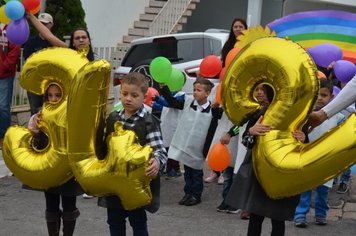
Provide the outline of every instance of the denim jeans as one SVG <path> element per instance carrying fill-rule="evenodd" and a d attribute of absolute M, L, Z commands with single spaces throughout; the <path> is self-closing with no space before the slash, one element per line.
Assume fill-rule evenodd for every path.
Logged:
<path fill-rule="evenodd" d="M 223 172 L 224 179 L 223 188 L 222 196 L 225 201 L 225 199 L 229 191 L 233 181 L 234 169 L 235 168 L 228 166 Z"/>
<path fill-rule="evenodd" d="M 346 170 L 345 173 L 344 171 L 340 177 L 339 183 L 342 183 L 349 184 L 351 176 L 351 169 Z"/>
<path fill-rule="evenodd" d="M 126 218 L 129 217 L 129 222 L 132 228 L 134 236 L 148 236 L 147 221 L 147 217 L 146 212 L 143 208 L 139 208 L 134 210 L 128 211 L 121 208 L 107 208 L 107 223 L 109 224 L 110 234 L 112 236 L 126 236 Z"/>
<path fill-rule="evenodd" d="M 43 95 L 39 95 L 29 92 L 27 92 L 27 94 L 29 102 L 31 114 L 31 116 L 39 112 L 39 111 L 42 107 L 43 103 Z"/>
<path fill-rule="evenodd" d="M 322 218 L 326 218 L 329 208 L 327 202 L 328 198 L 329 188 L 323 185 L 321 185 L 316 188 L 315 205 L 315 217 Z M 296 208 L 294 220 L 298 219 L 303 218 L 305 219 L 307 214 L 309 211 L 312 193 L 312 190 L 308 190 L 310 191 L 305 192 L 300 196 L 300 200 Z"/>
<path fill-rule="evenodd" d="M 184 165 L 184 171 L 185 169 L 184 175 L 185 183 L 184 190 L 185 194 L 188 194 L 195 197 L 195 198 L 200 199 L 203 191 L 203 170 L 200 170 L 194 169 L 188 166 Z"/>
<path fill-rule="evenodd" d="M 14 77 L 8 77 L 10 78 L 0 79 L 0 139 L 3 139 L 6 131 L 9 126 L 10 128 L 11 122 L 11 105 L 13 89 L 13 85 Z"/>

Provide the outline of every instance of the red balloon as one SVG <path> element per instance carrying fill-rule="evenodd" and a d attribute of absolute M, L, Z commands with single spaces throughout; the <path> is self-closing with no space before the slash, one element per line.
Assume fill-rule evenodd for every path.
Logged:
<path fill-rule="evenodd" d="M 228 167 L 230 162 L 230 154 L 228 149 L 226 145 L 220 143 L 216 143 L 211 149 L 208 154 L 208 164 L 211 169 L 215 171 L 222 171 Z"/>
<path fill-rule="evenodd" d="M 231 62 L 238 53 L 240 50 L 241 49 L 236 47 L 232 49 L 231 49 L 228 53 L 225 60 L 225 67 L 228 67 L 229 66 Z"/>
<path fill-rule="evenodd" d="M 35 14 L 39 12 L 41 8 L 41 4 L 40 3 L 37 7 L 30 10 L 29 11 L 30 13 Z"/>
<path fill-rule="evenodd" d="M 158 91 L 154 88 L 153 87 L 149 87 L 146 94 L 146 98 L 144 100 L 144 104 L 148 105 L 148 106 L 152 107 L 153 98 L 156 96 L 159 96 L 160 95 Z"/>
<path fill-rule="evenodd" d="M 204 58 L 200 65 L 200 74 L 208 78 L 213 78 L 218 75 L 222 68 L 222 64 L 219 58 L 220 57 L 218 57 L 214 55 L 209 55 Z"/>
<path fill-rule="evenodd" d="M 222 68 L 222 69 L 219 75 L 219 80 L 222 81 L 223 81 L 226 71 L 227 67 L 226 67 Z"/>
<path fill-rule="evenodd" d="M 22 3 L 26 11 L 30 11 L 34 9 L 38 8 L 39 4 L 40 6 L 41 0 L 22 0 Z"/>

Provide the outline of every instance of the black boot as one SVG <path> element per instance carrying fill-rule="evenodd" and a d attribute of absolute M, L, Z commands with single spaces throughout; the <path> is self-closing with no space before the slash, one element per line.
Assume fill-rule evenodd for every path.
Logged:
<path fill-rule="evenodd" d="M 75 228 L 76 220 L 79 217 L 80 213 L 78 209 L 75 210 L 71 212 L 63 212 L 62 218 L 63 220 L 63 236 L 72 236 Z"/>
<path fill-rule="evenodd" d="M 47 223 L 48 235 L 51 236 L 59 236 L 60 226 L 61 222 L 61 218 L 62 212 L 60 211 L 52 212 L 46 211 L 45 214 L 46 219 Z"/>

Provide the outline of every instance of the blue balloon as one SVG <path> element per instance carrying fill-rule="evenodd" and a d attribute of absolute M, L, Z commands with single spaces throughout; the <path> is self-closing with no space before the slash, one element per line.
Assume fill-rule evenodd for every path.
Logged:
<path fill-rule="evenodd" d="M 5 6 L 5 12 L 6 16 L 12 20 L 17 20 L 21 19 L 24 15 L 25 13 L 25 9 L 22 3 L 18 1 L 14 0 L 7 2 Z"/>

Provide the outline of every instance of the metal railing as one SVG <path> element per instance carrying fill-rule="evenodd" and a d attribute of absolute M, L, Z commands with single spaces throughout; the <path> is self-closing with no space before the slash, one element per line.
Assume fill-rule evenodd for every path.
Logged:
<path fill-rule="evenodd" d="M 168 0 L 154 19 L 149 28 L 149 35 L 152 36 L 158 35 L 167 34 L 171 33 L 174 28 L 177 24 L 192 1 L 193 0 Z"/>
<path fill-rule="evenodd" d="M 27 91 L 20 86 L 18 78 L 19 74 L 17 72 L 16 77 L 14 83 L 12 101 L 11 108 L 12 112 L 17 112 L 28 111 L 29 109 L 29 104 L 27 96 Z M 113 52 L 117 49 L 114 47 L 94 47 L 93 49 L 95 53 L 98 57 L 106 60 L 110 62 L 111 64 L 111 58 L 112 52 Z M 110 91 L 109 98 L 113 98 L 114 97 L 113 92 L 112 83 L 110 83 Z M 22 69 L 23 61 L 22 52 L 21 54 L 21 60 L 20 64 Z"/>

